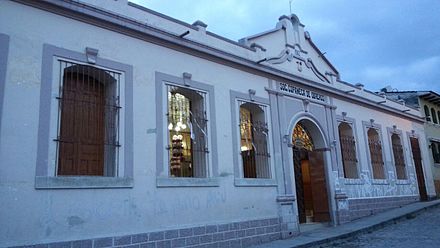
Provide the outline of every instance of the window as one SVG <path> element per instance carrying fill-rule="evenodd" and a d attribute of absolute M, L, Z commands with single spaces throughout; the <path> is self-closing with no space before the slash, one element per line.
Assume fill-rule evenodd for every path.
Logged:
<path fill-rule="evenodd" d="M 436 124 L 438 124 L 437 120 L 437 116 L 434 108 L 431 108 L 431 113 L 433 122 Z"/>
<path fill-rule="evenodd" d="M 404 155 L 404 151 L 401 140 L 399 134 L 393 133 L 392 132 L 391 137 L 392 150 L 393 154 L 394 162 L 396 170 L 396 178 L 402 180 L 407 178 L 406 174 L 405 163 Z"/>
<path fill-rule="evenodd" d="M 424 109 L 426 121 L 429 121 L 427 122 L 431 121 L 429 108 L 428 107 L 427 105 L 424 105 Z"/>
<path fill-rule="evenodd" d="M 271 143 L 270 106 L 269 99 L 253 95 L 254 90 L 249 89 L 248 94 L 231 90 L 230 95 L 231 119 L 233 124 L 232 129 L 232 154 L 234 161 L 234 185 L 238 187 L 276 187 L 277 183 L 275 179 L 275 174 L 272 165 L 274 164 L 272 159 L 271 152 L 272 148 Z"/>
<path fill-rule="evenodd" d="M 266 119 L 266 106 L 243 101 L 239 101 L 239 107 L 240 151 L 242 160 L 243 174 L 244 178 L 270 178 L 269 157 L 267 141 L 268 137 L 268 125 Z"/>
<path fill-rule="evenodd" d="M 208 151 L 207 142 L 207 124 L 208 120 L 206 114 L 205 108 L 206 104 L 206 92 L 189 89 L 172 85 L 167 85 L 168 103 L 168 110 L 167 114 L 168 118 L 169 151 L 169 165 L 171 177 L 207 177 L 207 156 Z"/>
<path fill-rule="evenodd" d="M 358 174 L 357 163 L 358 162 L 356 152 L 356 144 L 352 128 L 349 124 L 345 122 L 341 122 L 338 127 L 342 158 L 343 167 L 344 171 L 344 176 L 347 178 L 358 178 Z"/>
<path fill-rule="evenodd" d="M 45 44 L 43 50 L 43 63 L 40 93 L 40 103 L 36 178 L 35 187 L 39 189 L 66 188 L 117 188 L 133 186 L 133 159 L 132 82 L 132 68 L 131 66 L 97 57 L 98 50 L 94 49 L 95 55 L 94 59 L 89 58 L 88 47 L 85 54 L 60 48 Z"/>
<path fill-rule="evenodd" d="M 437 110 L 438 119 L 440 125 L 440 110 L 438 112 Z"/>
<path fill-rule="evenodd" d="M 434 163 L 440 163 L 440 142 L 438 142 L 432 141 L 431 144 L 431 150 L 433 155 Z"/>
<path fill-rule="evenodd" d="M 60 76 L 59 81 L 60 85 L 59 110 L 59 118 L 57 146 L 58 155 L 57 176 L 114 176 L 117 165 L 119 142 L 119 132 L 118 128 L 119 108 L 120 73 L 100 69 L 87 65 L 82 65 L 60 60 Z"/>
<path fill-rule="evenodd" d="M 382 151 L 382 147 L 379 134 L 375 128 L 368 128 L 367 134 L 368 138 L 368 145 L 370 154 L 370 158 L 373 172 L 373 178 L 376 179 L 385 179 L 384 166 Z"/>
<path fill-rule="evenodd" d="M 216 128 L 215 113 L 215 98 L 213 86 L 192 80 L 190 73 L 183 73 L 182 77 L 156 72 L 155 76 L 156 86 L 156 127 L 153 132 L 157 133 L 156 144 L 156 187 L 219 187 L 218 177 Z"/>

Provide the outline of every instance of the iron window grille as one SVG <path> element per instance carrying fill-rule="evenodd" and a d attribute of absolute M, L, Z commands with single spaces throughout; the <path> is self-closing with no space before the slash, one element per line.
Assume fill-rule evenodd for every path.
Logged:
<path fill-rule="evenodd" d="M 240 142 L 240 151 L 244 178 L 271 178 L 270 166 L 269 164 L 270 154 L 268 150 L 268 132 L 269 132 L 267 120 L 267 106 L 239 100 L 238 102 L 239 106 L 239 120 Z"/>
<path fill-rule="evenodd" d="M 120 99 L 120 90 L 121 73 L 83 64 L 71 62 L 66 60 L 58 60 L 59 65 L 58 106 L 57 131 L 56 146 L 56 175 L 61 176 L 107 176 L 111 177 L 118 176 L 119 147 Z"/>
<path fill-rule="evenodd" d="M 369 128 L 367 133 L 368 137 L 368 143 L 373 174 L 373 178 L 376 179 L 385 179 L 384 164 L 382 150 L 382 146 L 379 135 L 376 129 L 372 128 Z"/>
<path fill-rule="evenodd" d="M 169 172 L 171 177 L 187 177 L 206 178 L 208 174 L 208 161 L 207 154 L 209 153 L 208 144 L 208 133 L 207 126 L 208 122 L 206 110 L 207 102 L 207 93 L 205 92 L 172 85 L 167 85 L 167 119 L 169 160 Z"/>
<path fill-rule="evenodd" d="M 404 156 L 404 152 L 402 144 L 399 135 L 395 133 L 391 135 L 392 148 L 393 152 L 394 161 L 396 169 L 396 175 L 397 179 L 402 179 L 400 180 L 406 179 L 406 173 Z"/>
<path fill-rule="evenodd" d="M 341 149 L 342 159 L 344 174 L 345 178 L 358 178 L 358 173 L 357 164 L 358 162 L 356 152 L 356 143 L 355 139 L 353 135 L 353 131 L 350 125 L 346 123 L 342 122 L 339 126 L 339 137 Z"/>

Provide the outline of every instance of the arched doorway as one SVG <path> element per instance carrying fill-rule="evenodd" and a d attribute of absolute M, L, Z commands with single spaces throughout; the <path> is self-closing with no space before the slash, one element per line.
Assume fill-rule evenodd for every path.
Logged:
<path fill-rule="evenodd" d="M 308 120 L 301 120 L 295 126 L 292 134 L 293 154 L 294 167 L 297 202 L 298 206 L 299 223 L 326 222 L 330 221 L 330 215 L 328 198 L 324 158 L 324 142 L 321 133 L 314 123 Z"/>

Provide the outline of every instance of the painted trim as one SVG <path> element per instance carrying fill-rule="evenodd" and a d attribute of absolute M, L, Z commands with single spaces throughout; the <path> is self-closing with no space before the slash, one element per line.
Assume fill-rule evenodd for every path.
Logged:
<path fill-rule="evenodd" d="M 237 187 L 277 187 L 278 185 L 276 180 L 275 179 L 257 178 L 235 178 L 234 181 L 234 185 Z"/>
<path fill-rule="evenodd" d="M 307 120 L 312 122 L 318 129 L 320 132 L 321 137 L 322 135 L 322 139 L 324 142 L 324 146 L 322 147 L 316 148 L 315 146 L 315 149 L 326 148 L 330 148 L 329 145 L 328 137 L 324 131 L 325 130 L 314 115 L 309 112 L 299 112 L 292 117 L 287 129 L 286 132 L 289 138 L 288 143 L 292 146 L 293 146 L 292 141 L 293 132 L 295 127 L 297 123 L 303 120 Z"/>
<path fill-rule="evenodd" d="M 361 171 L 362 165 L 361 160 L 359 156 L 360 151 L 361 151 L 359 147 L 359 139 L 357 133 L 356 119 L 349 117 L 340 115 L 336 115 L 337 127 L 336 125 L 337 138 L 337 142 L 338 142 L 337 146 L 338 160 L 338 164 L 341 164 L 342 166 L 338 168 L 340 171 L 342 175 L 344 175 L 343 179 L 345 184 L 363 184 L 365 183 L 361 176 L 362 169 Z M 357 168 L 358 178 L 346 178 L 344 173 L 342 172 L 344 171 L 342 157 L 342 152 L 341 148 L 340 139 L 339 126 L 341 123 L 345 123 L 349 125 L 352 129 L 353 136 L 355 140 L 356 146 L 356 150 Z"/>
<path fill-rule="evenodd" d="M 41 73 L 40 101 L 39 112 L 38 142 L 37 151 L 36 176 L 41 179 L 36 180 L 35 188 L 49 188 L 44 186 L 45 184 L 39 184 L 44 181 L 40 177 L 53 177 L 57 173 L 54 171 L 49 171 L 49 147 L 51 114 L 51 106 L 53 99 L 58 92 L 52 92 L 53 74 L 53 66 L 55 57 L 63 58 L 87 64 L 87 58 L 86 53 L 82 53 L 65 49 L 48 44 L 43 44 L 43 51 Z M 124 121 L 124 159 L 123 163 L 124 169 L 124 175 L 114 178 L 133 178 L 133 69 L 131 65 L 124 64 L 98 57 L 94 65 L 105 68 L 123 72 L 125 77 L 124 82 L 124 96 L 125 100 L 123 109 L 125 118 Z M 83 182 L 82 188 L 92 187 L 95 183 L 88 184 L 92 180 L 80 180 L 76 183 Z M 63 181 L 56 179 L 57 185 Z"/>
<path fill-rule="evenodd" d="M 367 158 L 368 168 L 368 172 L 370 173 L 370 177 L 372 184 L 382 184 L 382 185 L 391 183 L 389 182 L 389 178 L 388 171 L 386 160 L 384 145 L 382 131 L 382 126 L 379 124 L 369 122 L 365 121 L 362 121 L 363 130 L 364 134 L 364 140 L 366 143 Z M 374 128 L 378 133 L 380 138 L 382 154 L 384 175 L 385 175 L 385 179 L 375 179 L 374 176 L 372 167 L 370 151 L 369 148 L 367 130 L 370 128 Z"/>
<path fill-rule="evenodd" d="M 335 96 L 341 97 L 357 104 L 361 103 L 373 109 L 379 109 L 397 116 L 421 123 L 425 121 L 418 116 L 402 112 L 389 106 L 383 105 L 378 106 L 376 102 L 356 95 L 348 95 L 342 90 L 305 78 L 265 65 L 258 64 L 254 61 L 211 47 L 189 40 L 179 37 L 179 34 L 174 34 L 163 31 L 132 19 L 111 13 L 102 9 L 75 2 L 59 1 L 54 0 L 38 1 L 34 1 L 14 0 L 14 1 L 78 20 L 100 27 L 106 28 L 129 36 L 165 47 L 222 63 L 227 62 L 229 66 L 242 69 L 243 66 L 255 71 L 255 73 L 277 80 L 287 80 L 296 82 L 303 85 L 323 90 Z"/>
<path fill-rule="evenodd" d="M 197 182 L 196 184 L 209 187 L 211 181 L 218 177 L 218 156 L 217 141 L 215 97 L 214 87 L 207 84 L 167 74 L 155 71 L 155 75 L 156 125 L 157 132 L 156 141 L 156 165 L 157 187 L 166 187 L 171 184 L 175 187 L 189 185 L 193 182 Z M 166 94 L 166 87 L 167 83 L 184 88 L 204 91 L 207 92 L 208 98 L 208 106 L 204 106 L 208 112 L 208 146 L 209 150 L 208 157 L 208 161 L 211 161 L 212 166 L 207 168 L 207 178 L 173 178 L 169 177 L 168 161 L 164 160 L 167 146 L 166 138 L 167 136 L 165 127 L 167 127 L 165 117 L 167 103 Z M 186 179 L 187 183 L 177 183 L 185 181 L 181 179 Z M 176 183 L 171 183 L 174 179 Z"/>
<path fill-rule="evenodd" d="M 0 33 L 0 142 L 1 140 L 1 136 L 2 118 L 5 89 L 6 87 L 7 63 L 8 61 L 9 47 L 9 41 L 10 39 L 8 35 Z"/>
<path fill-rule="evenodd" d="M 157 177 L 156 180 L 156 184 L 158 188 L 177 187 L 220 187 L 218 178 L 169 178 Z"/>
<path fill-rule="evenodd" d="M 261 105 L 265 105 L 267 108 L 265 114 L 266 120 L 268 124 L 268 133 L 267 142 L 268 146 L 267 148 L 270 154 L 273 154 L 272 133 L 271 112 L 271 108 L 269 99 L 255 96 L 251 98 L 249 94 L 242 93 L 237 91 L 230 90 L 230 103 L 231 111 L 232 133 L 233 161 L 234 159 L 234 178 L 235 176 L 234 185 L 237 186 L 272 186 L 276 185 L 276 183 L 273 163 L 273 156 L 269 157 L 269 169 L 271 177 L 270 179 L 266 178 L 243 178 L 242 171 L 242 163 L 239 154 L 240 148 L 238 143 L 240 138 L 239 137 L 239 119 L 236 118 L 239 116 L 239 112 L 238 99 L 252 104 Z"/>
<path fill-rule="evenodd" d="M 274 166 L 275 176 L 278 185 L 277 189 L 279 194 L 283 195 L 288 194 L 291 195 L 292 193 L 292 189 L 287 193 L 287 180 L 286 175 L 287 171 L 285 167 L 288 165 L 283 162 L 283 152 L 282 154 L 283 149 L 282 136 L 280 131 L 281 127 L 280 125 L 279 106 L 279 99 L 280 97 L 276 95 L 269 92 L 269 98 L 271 109 L 271 116 L 272 130 L 273 134 L 272 137 L 274 165 L 282 165 L 280 166 Z M 270 87 L 274 84 L 270 79 L 269 82 Z"/>
<path fill-rule="evenodd" d="M 132 188 L 134 185 L 133 178 L 125 177 L 103 177 L 81 176 L 80 177 L 74 176 L 60 176 L 56 177 L 36 176 L 35 181 L 36 189 L 82 189 L 105 188 Z"/>

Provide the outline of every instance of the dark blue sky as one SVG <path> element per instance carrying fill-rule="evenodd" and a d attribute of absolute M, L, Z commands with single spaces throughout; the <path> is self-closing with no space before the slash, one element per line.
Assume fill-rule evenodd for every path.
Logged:
<path fill-rule="evenodd" d="M 292 13 L 296 14 L 309 32 L 314 42 L 339 71 L 341 75 L 341 79 L 353 83 L 363 83 L 368 89 L 376 91 L 388 85 L 399 90 L 432 90 L 440 93 L 440 0 L 292 0 Z M 208 30 L 225 37 L 235 40 L 273 28 L 281 15 L 289 13 L 289 0 L 220 0 L 216 1 L 196 0 L 132 0 L 135 2 L 154 10 L 189 23 L 199 19 L 208 24 Z"/>

